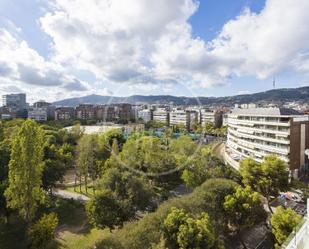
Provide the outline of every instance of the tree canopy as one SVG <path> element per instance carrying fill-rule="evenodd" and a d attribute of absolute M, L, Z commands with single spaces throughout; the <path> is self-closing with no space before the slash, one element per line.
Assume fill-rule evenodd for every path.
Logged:
<path fill-rule="evenodd" d="M 298 224 L 300 222 L 301 218 L 297 213 L 290 208 L 286 209 L 280 206 L 278 208 L 277 206 L 275 213 L 272 215 L 271 220 L 272 232 L 274 235 L 278 244 L 278 245 L 282 245 L 293 230 Z"/>
<path fill-rule="evenodd" d="M 9 185 L 5 192 L 8 206 L 19 211 L 19 214 L 28 221 L 32 220 L 39 204 L 44 202 L 45 196 L 42 187 L 42 174 L 44 167 L 43 157 L 44 141 L 44 133 L 37 123 L 31 120 L 26 120 L 13 138 L 12 145 L 11 158 L 9 164 Z"/>
<path fill-rule="evenodd" d="M 240 173 L 243 179 L 244 184 L 248 185 L 254 190 L 260 192 L 267 200 L 270 211 L 272 212 L 269 204 L 272 196 L 277 196 L 280 191 L 285 191 L 288 187 L 288 167 L 286 163 L 276 155 L 269 155 L 264 158 L 261 164 L 257 163 L 251 158 L 245 159 L 240 163 Z"/>

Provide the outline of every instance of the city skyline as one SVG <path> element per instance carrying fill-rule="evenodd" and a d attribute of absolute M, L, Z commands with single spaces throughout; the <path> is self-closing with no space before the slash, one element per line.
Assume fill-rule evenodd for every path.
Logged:
<path fill-rule="evenodd" d="M 309 68 L 308 57 L 309 31 L 306 26 L 309 21 L 306 13 L 309 7 L 308 1 L 277 0 L 197 1 L 192 0 L 147 2 L 142 0 L 126 1 L 100 1 L 87 1 L 86 7 L 79 1 L 32 1 L 22 2 L 3 0 L 0 4 L 0 95 L 11 93 L 26 92 L 30 103 L 43 98 L 49 101 L 92 94 L 122 96 L 128 96 L 136 94 L 147 95 L 206 96 L 227 96 L 264 91 L 273 88 L 273 78 L 276 77 L 276 88 L 309 86 Z"/>

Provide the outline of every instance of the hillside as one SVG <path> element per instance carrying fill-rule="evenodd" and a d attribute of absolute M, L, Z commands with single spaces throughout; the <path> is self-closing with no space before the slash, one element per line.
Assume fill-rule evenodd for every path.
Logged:
<path fill-rule="evenodd" d="M 271 103 L 278 103 L 294 101 L 309 102 L 309 86 L 298 88 L 290 88 L 276 89 L 258 93 L 223 97 L 200 97 L 196 98 L 190 97 L 180 97 L 168 95 L 151 95 L 147 96 L 141 95 L 135 95 L 127 97 L 102 96 L 98 95 L 90 95 L 82 97 L 76 98 L 71 98 L 58 101 L 54 102 L 55 105 L 60 106 L 70 106 L 74 107 L 82 103 L 97 104 L 120 103 L 143 104 L 170 104 L 172 103 L 176 105 L 194 105 L 198 104 L 207 105 L 217 105 L 230 106 L 235 104 L 250 103 L 250 102 L 257 103 Z"/>

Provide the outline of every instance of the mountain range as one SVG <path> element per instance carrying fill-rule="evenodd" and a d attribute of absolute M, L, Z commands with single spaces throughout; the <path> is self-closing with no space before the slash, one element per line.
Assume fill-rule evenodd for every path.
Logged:
<path fill-rule="evenodd" d="M 285 102 L 299 101 L 300 103 L 309 102 L 309 86 L 296 88 L 289 88 L 275 89 L 257 93 L 222 97 L 202 97 L 204 96 L 196 97 L 175 96 L 167 95 L 134 95 L 127 97 L 104 96 L 98 95 L 91 95 L 75 98 L 70 98 L 54 102 L 53 104 L 57 106 L 65 106 L 74 107 L 80 104 L 92 104 L 96 105 L 103 104 L 119 103 L 142 104 L 163 104 L 186 105 L 199 105 L 197 104 L 213 106 L 231 106 L 235 104 L 252 103 L 268 103 L 281 104 Z"/>

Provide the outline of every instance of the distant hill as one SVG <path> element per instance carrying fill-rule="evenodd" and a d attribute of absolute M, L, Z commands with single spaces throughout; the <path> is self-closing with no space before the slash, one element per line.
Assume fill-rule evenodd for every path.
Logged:
<path fill-rule="evenodd" d="M 176 105 L 195 105 L 199 104 L 206 105 L 215 105 L 230 106 L 235 104 L 250 103 L 281 103 L 293 101 L 309 102 L 309 86 L 298 88 L 290 88 L 276 89 L 258 93 L 241 95 L 222 97 L 197 97 L 199 98 L 165 95 L 151 95 L 147 96 L 139 95 L 135 95 L 127 97 L 101 96 L 102 95 L 90 95 L 82 97 L 76 98 L 71 98 L 58 101 L 53 103 L 57 106 L 67 106 L 74 107 L 82 103 L 95 104 L 121 103 L 142 104 L 170 104 L 172 103 Z"/>

